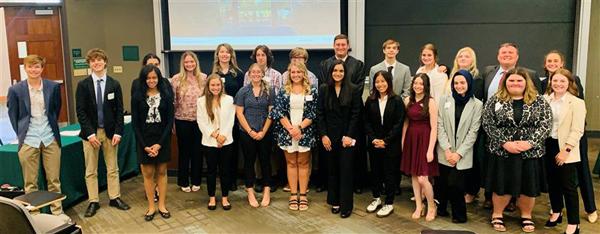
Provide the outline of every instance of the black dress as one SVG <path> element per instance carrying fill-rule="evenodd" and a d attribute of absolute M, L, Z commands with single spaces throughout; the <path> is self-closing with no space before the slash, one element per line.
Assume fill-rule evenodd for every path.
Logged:
<path fill-rule="evenodd" d="M 134 130 L 136 134 L 137 157 L 139 164 L 155 164 L 170 162 L 170 155 L 171 131 L 173 124 L 173 117 L 174 113 L 172 101 L 168 101 L 170 98 L 163 97 L 159 94 L 147 97 L 144 101 L 139 97 L 132 101 L 132 119 Z M 162 145 L 159 154 L 155 157 L 150 157 L 144 149 L 145 147 L 149 147 L 155 144 Z"/>

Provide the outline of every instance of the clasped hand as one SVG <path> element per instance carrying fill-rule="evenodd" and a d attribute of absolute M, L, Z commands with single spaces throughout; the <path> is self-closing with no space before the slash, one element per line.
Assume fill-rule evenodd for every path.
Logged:
<path fill-rule="evenodd" d="M 518 154 L 528 150 L 532 148 L 532 145 L 527 141 L 510 141 L 505 143 L 501 146 L 508 152 L 514 154 Z"/>

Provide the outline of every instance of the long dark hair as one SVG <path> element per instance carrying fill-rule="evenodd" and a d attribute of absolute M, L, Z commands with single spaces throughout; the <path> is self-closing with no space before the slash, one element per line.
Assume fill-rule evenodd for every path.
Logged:
<path fill-rule="evenodd" d="M 136 92 L 135 91 L 134 98 L 138 98 L 140 100 L 144 100 L 148 97 L 147 92 L 149 88 L 146 82 L 148 76 L 151 72 L 155 72 L 158 78 L 157 88 L 162 98 L 167 98 L 167 100 L 173 99 L 168 94 L 170 93 L 161 72 L 159 68 L 151 64 L 150 64 L 142 67 L 142 68 L 139 74 L 138 80 L 141 84 L 140 86 L 140 90 Z"/>
<path fill-rule="evenodd" d="M 423 105 L 422 114 L 424 116 L 429 116 L 429 99 L 431 98 L 430 89 L 430 79 L 426 73 L 417 73 L 413 78 L 411 84 L 410 94 L 409 101 L 409 106 L 416 103 L 417 102 L 415 97 L 416 95 L 413 87 L 416 79 L 419 78 L 423 81 L 423 90 L 424 96 L 422 100 L 422 107 Z"/>
<path fill-rule="evenodd" d="M 375 85 L 377 77 L 382 76 L 387 84 L 388 86 L 386 92 L 386 96 L 387 94 L 388 98 L 396 96 L 396 95 L 393 90 L 392 78 L 393 78 L 392 74 L 389 72 L 384 70 L 380 70 L 373 76 L 371 93 L 369 97 L 372 100 L 376 100 L 380 98 L 380 94 Z"/>
<path fill-rule="evenodd" d="M 334 62 L 329 70 L 328 75 L 329 77 L 327 81 L 327 87 L 329 95 L 326 101 L 326 105 L 327 109 L 333 109 L 334 101 L 336 97 L 335 84 L 332 74 L 336 66 L 342 64 L 344 71 L 344 77 L 341 82 L 341 86 L 339 98 L 339 102 L 341 106 L 350 106 L 352 99 L 352 86 L 349 80 L 347 67 L 343 60 L 338 60 L 333 61 Z"/>

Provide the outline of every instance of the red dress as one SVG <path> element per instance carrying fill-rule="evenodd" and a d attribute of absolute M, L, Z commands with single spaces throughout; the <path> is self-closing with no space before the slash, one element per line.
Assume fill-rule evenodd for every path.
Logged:
<path fill-rule="evenodd" d="M 426 156 L 429 145 L 431 129 L 429 116 L 423 116 L 422 113 L 423 108 L 422 101 L 408 105 L 407 116 L 409 122 L 405 137 L 402 155 L 401 166 L 401 171 L 407 175 L 416 176 L 435 176 L 439 175 L 437 158 L 434 151 L 434 158 L 432 162 L 428 164 Z"/>

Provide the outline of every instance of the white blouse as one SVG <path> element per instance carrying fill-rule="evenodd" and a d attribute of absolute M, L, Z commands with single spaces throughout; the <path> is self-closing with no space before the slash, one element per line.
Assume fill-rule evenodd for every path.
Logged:
<path fill-rule="evenodd" d="M 220 102 L 220 108 L 215 108 L 215 120 L 211 122 L 206 109 L 206 100 L 205 96 L 199 97 L 197 100 L 197 121 L 199 128 L 202 133 L 202 145 L 210 147 L 217 147 L 217 140 L 210 135 L 217 130 L 217 134 L 223 135 L 226 139 L 223 145 L 228 145 L 233 143 L 232 133 L 235 117 L 235 108 L 232 97 L 228 95 L 222 95 Z"/>

